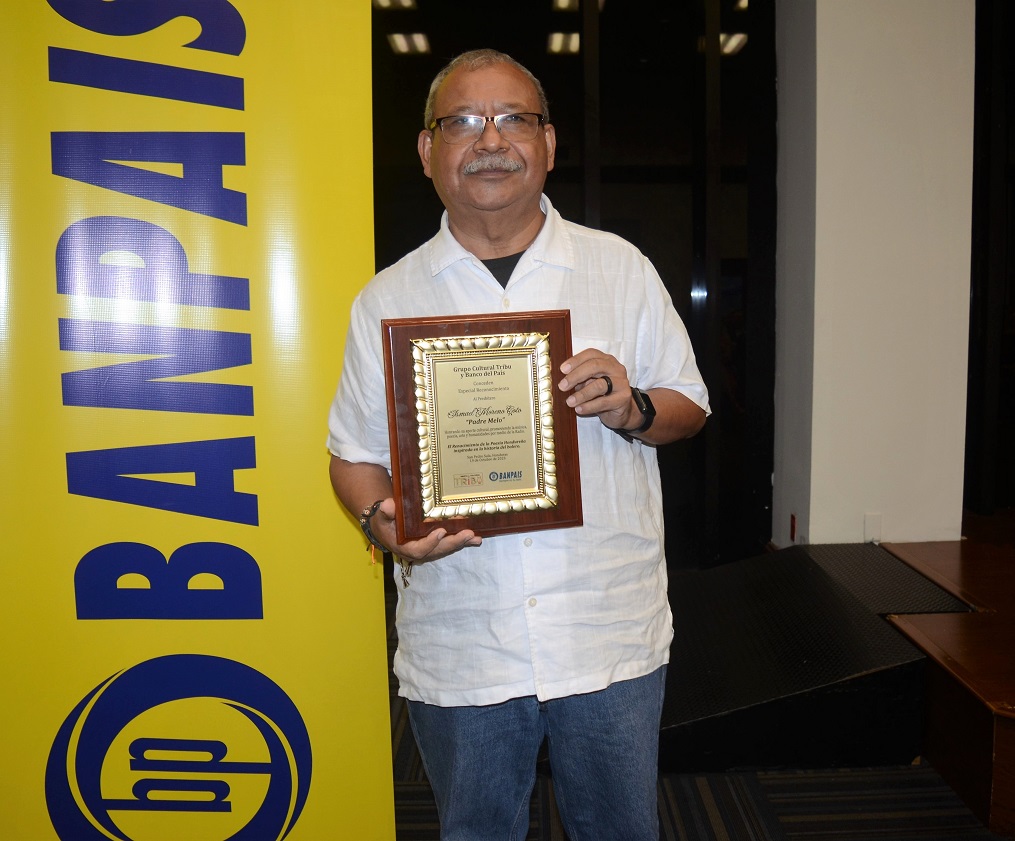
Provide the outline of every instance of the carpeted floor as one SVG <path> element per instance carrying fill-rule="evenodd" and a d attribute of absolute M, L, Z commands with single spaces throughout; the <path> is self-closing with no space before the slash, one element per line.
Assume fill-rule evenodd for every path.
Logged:
<path fill-rule="evenodd" d="M 829 841 L 836 839 L 915 841 L 958 839 L 988 841 L 1001 837 L 987 831 L 933 769 L 926 765 L 896 768 L 765 772 L 757 775 L 758 781 L 788 841 Z"/>
<path fill-rule="evenodd" d="M 930 766 L 918 765 L 889 768 L 662 775 L 659 786 L 660 841 L 939 841 L 996 841 L 1000 837 L 988 832 Z M 437 841 L 439 829 L 435 804 L 407 720 L 404 703 L 398 698 L 392 704 L 394 787 L 397 841 Z M 567 841 L 555 805 L 551 780 L 540 775 L 533 796 L 528 841 Z"/>

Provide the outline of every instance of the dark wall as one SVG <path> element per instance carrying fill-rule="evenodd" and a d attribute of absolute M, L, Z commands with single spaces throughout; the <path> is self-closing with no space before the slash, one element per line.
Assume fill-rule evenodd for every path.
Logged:
<path fill-rule="evenodd" d="M 448 59 L 469 48 L 492 47 L 507 52 L 534 71 L 545 86 L 558 139 L 557 162 L 545 188 L 557 208 L 568 218 L 618 233 L 636 244 L 656 265 L 687 325 L 710 392 L 713 416 L 698 438 L 659 449 L 664 484 L 668 558 L 674 567 L 704 567 L 761 553 L 770 539 L 774 369 L 775 115 L 774 17 L 771 3 L 756 2 L 739 11 L 734 0 L 605 0 L 601 10 L 553 11 L 551 0 L 519 0 L 508 7 L 470 6 L 448 0 L 417 0 L 417 10 L 373 11 L 376 260 L 378 269 L 390 264 L 436 232 L 442 208 L 420 167 L 415 147 L 429 82 Z M 395 56 L 386 39 L 391 32 L 424 32 L 432 45 L 430 55 Z M 581 32 L 582 50 L 578 55 L 548 55 L 546 42 L 553 31 Z M 720 56 L 719 33 L 746 33 L 747 45 L 735 55 Z"/>

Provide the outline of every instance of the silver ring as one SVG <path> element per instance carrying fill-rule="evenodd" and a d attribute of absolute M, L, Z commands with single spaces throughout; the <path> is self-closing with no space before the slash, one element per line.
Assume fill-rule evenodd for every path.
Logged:
<path fill-rule="evenodd" d="M 601 375 L 601 379 L 605 380 L 607 387 L 606 391 L 604 396 L 608 396 L 612 394 L 613 390 L 613 386 L 611 378 L 607 375 Z"/>

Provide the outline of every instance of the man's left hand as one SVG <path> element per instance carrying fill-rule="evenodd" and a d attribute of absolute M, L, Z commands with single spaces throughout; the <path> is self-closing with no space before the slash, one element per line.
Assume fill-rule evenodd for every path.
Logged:
<path fill-rule="evenodd" d="M 638 427 L 640 421 L 635 424 L 630 414 L 638 412 L 631 395 L 631 386 L 626 368 L 613 356 L 593 348 L 582 351 L 564 362 L 559 368 L 565 377 L 557 385 L 563 391 L 574 391 L 566 398 L 567 405 L 573 408 L 578 415 L 598 417 L 610 429 L 626 429 L 628 423 Z"/>

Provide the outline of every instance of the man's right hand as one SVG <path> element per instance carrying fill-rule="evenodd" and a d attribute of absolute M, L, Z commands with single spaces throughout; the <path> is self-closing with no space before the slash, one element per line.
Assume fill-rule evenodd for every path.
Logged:
<path fill-rule="evenodd" d="M 481 545 L 482 537 L 469 530 L 449 534 L 446 528 L 440 527 L 421 538 L 398 545 L 395 521 L 395 503 L 392 497 L 383 501 L 371 520 L 371 527 L 376 538 L 395 555 L 402 559 L 417 563 L 428 562 L 447 556 L 467 547 Z"/>

